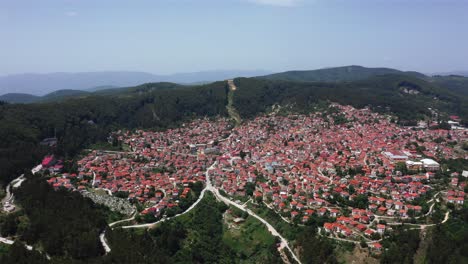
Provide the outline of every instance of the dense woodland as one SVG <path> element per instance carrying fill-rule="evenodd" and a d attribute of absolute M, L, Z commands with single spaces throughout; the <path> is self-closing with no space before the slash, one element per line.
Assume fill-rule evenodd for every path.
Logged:
<path fill-rule="evenodd" d="M 434 82 L 445 88 L 462 95 L 468 96 L 468 77 L 462 76 L 452 75 L 448 75 L 450 76 L 435 76 L 432 78 Z"/>
<path fill-rule="evenodd" d="M 313 106 L 320 101 L 331 101 L 343 104 L 352 105 L 359 108 L 369 106 L 376 111 L 396 114 L 401 124 L 413 123 L 417 120 L 432 115 L 428 108 L 439 109 L 448 113 L 460 115 L 466 123 L 468 119 L 468 102 L 467 98 L 453 93 L 436 85 L 415 77 L 403 75 L 385 75 L 373 77 L 369 79 L 350 82 L 323 83 L 317 82 L 294 82 L 288 81 L 245 78 L 236 79 L 236 84 L 239 88 L 236 94 L 234 105 L 243 117 L 254 117 L 257 113 L 267 111 L 275 104 L 286 106 L 298 111 L 311 111 Z M 404 88 L 419 91 L 417 95 L 403 93 Z"/>
<path fill-rule="evenodd" d="M 20 188 L 15 193 L 16 198 L 22 209 L 22 210 L 14 214 L 10 214 L 0 219 L 0 232 L 3 236 L 14 235 L 19 235 L 23 241 L 30 245 L 39 245 L 51 256 L 64 256 L 77 259 L 85 259 L 99 256 L 103 254 L 103 250 L 98 237 L 100 233 L 107 226 L 106 219 L 107 209 L 95 204 L 88 198 L 83 198 L 78 192 L 70 192 L 64 189 L 55 191 L 45 180 L 35 176 L 30 175 Z"/>

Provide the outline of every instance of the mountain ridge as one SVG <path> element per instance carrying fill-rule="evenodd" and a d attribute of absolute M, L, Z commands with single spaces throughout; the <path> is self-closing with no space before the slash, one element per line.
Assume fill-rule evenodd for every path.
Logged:
<path fill-rule="evenodd" d="M 43 96 L 38 96 L 29 94 L 19 93 L 8 93 L 0 96 L 0 101 L 11 103 L 17 103 L 24 104 L 31 103 L 50 102 L 57 101 L 73 97 L 83 96 L 91 94 L 91 92 L 84 91 L 80 90 L 64 89 L 60 90 L 54 91 Z"/>
<path fill-rule="evenodd" d="M 438 75 L 434 76 L 430 76 L 414 71 L 401 71 L 396 69 L 380 67 L 378 68 L 371 68 L 355 65 L 336 67 L 313 70 L 299 70 L 282 72 L 265 75 L 247 77 L 266 80 L 279 81 L 302 82 L 312 82 L 335 83 L 352 82 L 370 79 L 377 76 L 396 75 L 412 77 L 432 83 L 444 88 L 461 96 L 468 96 L 468 78 L 466 77 L 453 75 L 443 76 Z M 0 96 L 0 100 L 12 103 L 23 103 L 42 102 L 58 100 L 80 96 L 93 95 L 115 95 L 121 93 L 136 92 L 140 93 L 160 88 L 173 88 L 178 86 L 197 85 L 210 82 L 205 81 L 195 82 L 182 84 L 174 81 L 150 81 L 133 85 L 121 86 L 106 85 L 98 86 L 84 90 L 80 89 L 61 89 L 45 95 L 41 97 L 32 94 L 16 93 L 11 93 Z M 216 72 L 204 72 L 181 74 L 177 75 L 178 77 L 167 77 L 164 79 L 178 78 L 180 81 L 183 75 L 186 81 L 195 78 L 210 79 L 209 74 L 213 80 L 216 76 L 224 80 L 229 78 L 229 74 L 234 74 L 234 72 L 224 73 L 221 70 Z M 144 79 L 150 75 L 143 73 L 137 73 Z M 240 72 L 233 77 L 237 78 L 247 74 Z M 99 76 L 100 72 L 88 74 Z M 223 76 L 215 73 L 228 74 Z M 62 73 L 56 73 L 63 77 Z M 111 72 L 117 74 L 121 72 Z"/>
<path fill-rule="evenodd" d="M 429 77 L 419 72 L 411 71 L 401 71 L 396 69 L 380 67 L 376 68 L 373 68 L 356 65 L 345 66 L 319 69 L 313 70 L 298 70 L 282 72 L 263 76 L 257 76 L 260 78 L 274 80 L 299 81 L 304 82 L 329 82 L 352 81 L 366 79 L 372 76 L 390 74 L 401 74 L 413 76 L 420 78 L 425 78 Z"/>
<path fill-rule="evenodd" d="M 222 80 L 237 77 L 251 77 L 269 73 L 268 71 L 260 70 L 254 70 L 250 71 L 246 70 L 219 70 L 215 71 L 204 71 L 189 73 L 179 73 L 167 75 L 158 75 L 145 72 L 131 71 L 117 71 L 85 72 L 69 73 L 59 72 L 43 74 L 30 73 L 0 76 L 0 95 L 10 93 L 24 93 L 34 95 L 41 96 L 54 91 L 67 89 L 72 90 L 81 90 L 86 91 L 101 86 L 107 86 L 126 87 L 135 86 L 143 83 L 158 82 L 170 82 L 186 84 L 186 83 L 207 82 Z"/>

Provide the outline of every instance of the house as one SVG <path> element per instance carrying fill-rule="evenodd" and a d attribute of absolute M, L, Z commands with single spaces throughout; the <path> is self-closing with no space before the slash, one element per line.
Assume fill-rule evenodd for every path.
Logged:
<path fill-rule="evenodd" d="M 55 155 L 49 155 L 45 157 L 44 158 L 41 163 L 42 167 L 44 168 L 48 168 L 54 166 L 57 162 L 57 161 L 54 156 Z"/>
<path fill-rule="evenodd" d="M 377 231 L 379 234 L 383 234 L 385 231 L 385 225 L 381 224 L 378 224 L 377 227 Z"/>
<path fill-rule="evenodd" d="M 369 249 L 370 248 L 376 251 L 380 252 L 382 249 L 382 245 L 378 242 L 374 242 L 376 243 L 372 243 L 369 245 Z"/>

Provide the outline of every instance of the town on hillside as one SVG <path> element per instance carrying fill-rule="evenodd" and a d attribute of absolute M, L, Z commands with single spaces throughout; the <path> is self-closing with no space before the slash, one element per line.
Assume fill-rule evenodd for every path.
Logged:
<path fill-rule="evenodd" d="M 451 172 L 448 184 L 443 184 L 440 175 L 442 160 L 468 158 L 466 152 L 454 146 L 452 142 L 462 142 L 468 140 L 468 131 L 461 128 L 453 130 L 431 129 L 423 126 L 405 127 L 397 125 L 393 117 L 373 112 L 367 108 L 359 109 L 332 103 L 327 110 L 304 114 L 264 114 L 235 127 L 227 118 L 197 119 L 180 127 L 161 131 L 117 131 L 111 135 L 111 140 L 125 146 L 125 151 L 91 150 L 77 162 L 77 173 L 60 173 L 61 162 L 52 157 L 45 157 L 42 166 L 51 172 L 48 182 L 55 188 L 65 188 L 78 191 L 98 202 L 127 215 L 137 211 L 139 221 L 149 222 L 183 212 L 197 199 L 207 180 L 225 196 L 239 203 L 249 202 L 252 207 L 263 204 L 280 215 L 284 221 L 301 225 L 319 222 L 320 235 L 334 239 L 355 242 L 364 242 L 377 251 L 382 250 L 381 239 L 397 225 L 408 224 L 421 229 L 436 223 L 431 217 L 437 212 L 445 217 L 439 221 L 447 221 L 450 209 L 464 204 L 468 172 Z M 91 194 L 101 190 L 107 195 L 97 195 Z M 205 171 L 214 164 L 208 176 Z"/>

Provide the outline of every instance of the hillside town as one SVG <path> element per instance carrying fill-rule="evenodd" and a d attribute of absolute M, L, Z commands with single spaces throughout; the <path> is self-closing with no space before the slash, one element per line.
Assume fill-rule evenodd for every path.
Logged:
<path fill-rule="evenodd" d="M 319 218 L 324 222 L 320 233 L 327 237 L 352 241 L 364 241 L 377 250 L 382 247 L 378 241 L 386 233 L 392 231 L 392 226 L 410 220 L 414 223 L 431 215 L 435 203 L 441 203 L 459 206 L 464 204 L 467 173 L 452 173 L 449 186 L 442 186 L 433 184 L 441 168 L 440 161 L 445 159 L 468 158 L 466 152 L 455 149 L 451 142 L 462 142 L 468 139 L 468 132 L 462 129 L 452 130 L 431 129 L 418 127 L 401 127 L 389 116 L 376 113 L 367 108 L 361 109 L 331 103 L 327 109 L 307 114 L 273 114 L 262 115 L 234 127 L 226 118 L 210 119 L 199 119 L 176 128 L 158 132 L 138 130 L 134 131 L 117 131 L 110 136 L 125 147 L 128 151 L 114 151 L 92 150 L 78 161 L 78 173 L 56 173 L 62 163 L 47 157 L 43 165 L 53 173 L 48 182 L 55 188 L 66 188 L 87 194 L 100 190 L 128 201 L 115 207 L 128 214 L 138 207 L 140 215 L 150 215 L 156 218 L 162 217 L 169 210 L 182 210 L 188 208 L 187 202 L 193 202 L 197 195 L 195 183 L 205 184 L 207 167 L 215 163 L 209 175 L 211 183 L 230 199 L 249 201 L 253 205 L 262 203 L 279 214 L 286 221 L 304 225 Z"/>

